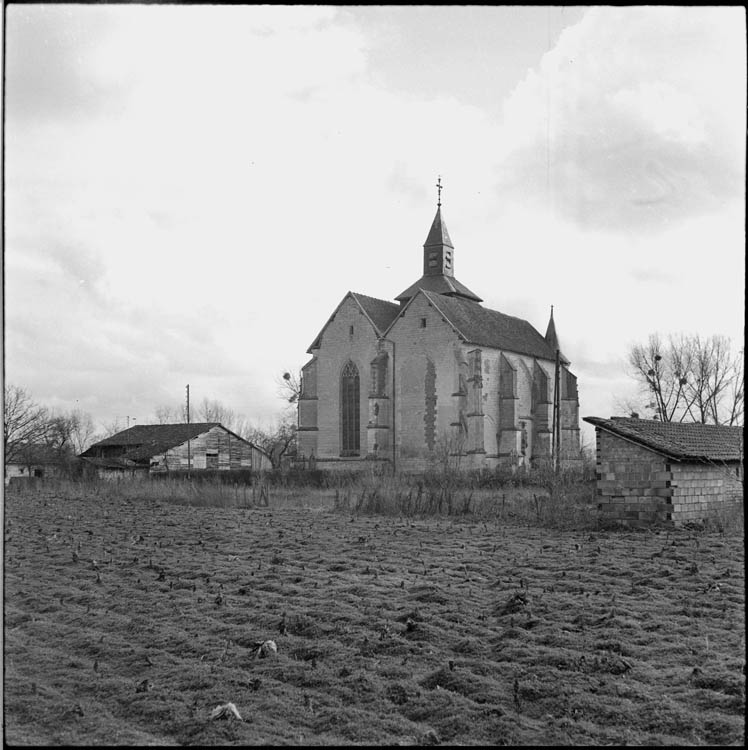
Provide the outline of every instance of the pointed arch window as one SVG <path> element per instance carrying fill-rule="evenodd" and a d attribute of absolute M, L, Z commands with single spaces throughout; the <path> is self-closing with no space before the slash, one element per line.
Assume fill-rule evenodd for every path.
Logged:
<path fill-rule="evenodd" d="M 360 380 L 358 368 L 350 360 L 341 371 L 341 456 L 352 456 L 360 454 Z"/>

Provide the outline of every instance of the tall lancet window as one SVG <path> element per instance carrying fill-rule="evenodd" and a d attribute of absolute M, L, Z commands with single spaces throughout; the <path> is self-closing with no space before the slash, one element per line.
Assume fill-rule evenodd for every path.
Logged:
<path fill-rule="evenodd" d="M 354 363 L 349 361 L 341 372 L 341 455 L 346 456 L 360 455 L 360 379 L 358 369 Z"/>

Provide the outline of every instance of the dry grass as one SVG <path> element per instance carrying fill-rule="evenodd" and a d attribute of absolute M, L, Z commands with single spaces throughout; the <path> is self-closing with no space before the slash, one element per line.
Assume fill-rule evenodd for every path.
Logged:
<path fill-rule="evenodd" d="M 184 504 L 190 497 L 144 498 L 115 487 L 70 487 L 9 492 L 5 501 L 5 733 L 10 744 L 593 744 L 743 744 L 745 695 L 744 546 L 742 531 L 626 531 L 562 530 L 524 522 L 540 515 L 531 490 L 507 491 L 500 511 L 501 490 L 473 495 L 471 513 L 433 516 L 346 512 L 332 490 L 271 492 L 269 508 L 213 507 Z M 233 702 L 245 721 L 210 720 L 212 708 Z M 255 659 L 256 641 L 275 640 L 278 657 Z"/>

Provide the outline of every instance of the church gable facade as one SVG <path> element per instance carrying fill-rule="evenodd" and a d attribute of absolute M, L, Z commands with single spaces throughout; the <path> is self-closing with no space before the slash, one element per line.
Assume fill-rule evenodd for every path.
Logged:
<path fill-rule="evenodd" d="M 558 421 L 555 440 L 564 463 L 579 458 L 579 418 L 576 380 L 559 348 L 552 311 L 545 337 L 526 321 L 483 307 L 478 296 L 454 278 L 454 250 L 439 206 L 424 247 L 424 275 L 391 302 L 348 292 L 309 349 L 312 359 L 302 368 L 302 387 L 298 405 L 298 444 L 301 457 L 314 460 L 319 468 L 357 468 L 386 461 L 399 470 L 421 471 L 438 464 L 476 470 L 501 465 L 528 466 L 551 458 L 554 442 L 554 412 Z M 554 409 L 557 362 L 559 399 Z"/>

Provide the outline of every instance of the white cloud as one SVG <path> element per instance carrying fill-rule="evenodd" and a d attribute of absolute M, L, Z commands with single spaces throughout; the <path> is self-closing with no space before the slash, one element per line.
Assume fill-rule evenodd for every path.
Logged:
<path fill-rule="evenodd" d="M 578 363 L 583 404 L 605 404 L 621 373 L 613 367 L 628 342 L 675 329 L 732 333 L 732 321 L 742 317 L 742 192 L 745 65 L 742 30 L 735 9 L 599 8 L 567 30 L 507 99 L 503 124 L 446 91 L 436 98 L 386 90 L 370 65 L 368 28 L 340 22 L 338 9 L 321 7 L 127 6 L 24 7 L 24 18 L 48 18 L 43 27 L 10 16 L 6 129 L 6 360 L 8 377 L 29 385 L 42 400 L 84 399 L 99 420 L 130 412 L 144 419 L 161 403 L 180 400 L 189 381 L 196 399 L 215 397 L 252 418 L 269 419 L 282 405 L 275 395 L 274 375 L 307 360 L 306 348 L 348 289 L 391 300 L 421 274 L 421 247 L 434 213 L 436 174 L 444 175 L 444 212 L 456 249 L 456 275 L 494 308 L 526 318 L 543 333 L 552 303 L 565 354 Z M 53 67 L 56 92 L 44 90 Z M 45 34 L 55 41 L 40 59 Z M 611 367 L 609 383 L 599 372 Z"/>
<path fill-rule="evenodd" d="M 582 227 L 641 232 L 659 231 L 681 218 L 717 210 L 722 202 L 741 195 L 745 124 L 745 47 L 744 10 L 735 8 L 640 8 L 592 8 L 578 24 L 563 31 L 558 43 L 527 76 L 505 103 L 505 159 L 501 182 L 501 196 L 544 203 L 559 216 Z"/>

